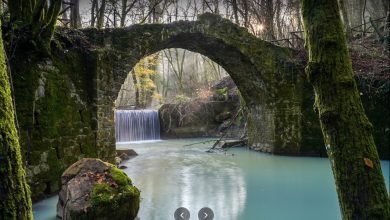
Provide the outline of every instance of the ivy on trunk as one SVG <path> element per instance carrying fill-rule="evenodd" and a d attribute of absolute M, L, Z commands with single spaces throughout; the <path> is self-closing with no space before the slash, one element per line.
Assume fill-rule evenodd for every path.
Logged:
<path fill-rule="evenodd" d="M 372 134 L 372 126 L 365 114 L 353 74 L 352 66 L 340 17 L 337 0 L 302 0 L 302 14 L 304 23 L 306 47 L 308 51 L 309 61 L 306 71 L 309 82 L 313 85 L 315 96 L 315 106 L 317 110 L 328 155 L 331 162 L 343 219 L 390 219 L 390 203 L 381 169 L 380 162 Z"/>

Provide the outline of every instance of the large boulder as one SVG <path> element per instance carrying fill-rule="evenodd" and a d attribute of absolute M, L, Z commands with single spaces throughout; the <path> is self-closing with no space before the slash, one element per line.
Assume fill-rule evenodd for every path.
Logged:
<path fill-rule="evenodd" d="M 140 197 L 140 192 L 132 183 L 128 176 L 122 171 L 117 168 L 113 165 L 102 161 L 98 159 L 84 158 L 73 164 L 65 171 L 61 177 L 62 188 L 59 194 L 59 200 L 57 206 L 57 215 L 60 219 L 73 220 L 85 220 L 89 219 L 100 220 L 111 220 L 134 219 L 137 215 L 139 209 Z"/>

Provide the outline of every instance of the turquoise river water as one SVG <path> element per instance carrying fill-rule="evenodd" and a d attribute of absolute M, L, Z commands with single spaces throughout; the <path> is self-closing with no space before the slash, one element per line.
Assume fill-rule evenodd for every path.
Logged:
<path fill-rule="evenodd" d="M 198 211 L 204 207 L 210 207 L 214 212 L 214 220 L 313 220 L 336 220 L 341 218 L 334 181 L 328 159 L 324 158 L 296 157 L 277 156 L 254 152 L 244 148 L 233 148 L 224 153 L 206 153 L 205 151 L 211 147 L 213 142 L 187 146 L 193 143 L 197 143 L 210 139 L 181 139 L 138 144 L 118 144 L 116 148 L 121 149 L 132 148 L 140 155 L 122 164 L 128 167 L 124 171 L 130 176 L 134 183 L 141 191 L 141 207 L 138 215 L 140 220 L 173 220 L 175 210 L 180 207 L 185 207 L 190 211 L 191 219 L 198 219 Z M 33 205 L 35 220 L 55 220 L 57 196 L 54 196 Z M 389 186 L 389 161 L 382 161 L 382 169 L 385 176 L 387 186 Z"/>

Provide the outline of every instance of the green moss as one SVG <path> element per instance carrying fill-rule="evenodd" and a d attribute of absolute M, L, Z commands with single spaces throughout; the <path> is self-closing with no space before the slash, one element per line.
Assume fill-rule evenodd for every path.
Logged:
<path fill-rule="evenodd" d="M 120 186 L 127 186 L 132 184 L 131 179 L 121 170 L 115 167 L 112 167 L 110 171 L 110 173 L 115 182 Z"/>
<path fill-rule="evenodd" d="M 93 188 L 91 196 L 91 207 L 87 218 L 100 219 L 105 219 L 109 213 L 110 219 L 116 220 L 127 219 L 131 219 L 135 218 L 137 214 L 139 209 L 140 197 L 140 191 L 136 187 L 131 184 L 131 180 L 120 170 L 112 166 L 110 173 L 113 179 L 117 185 L 110 185 L 106 183 L 96 184 Z M 115 215 L 110 214 L 115 212 Z"/>
<path fill-rule="evenodd" d="M 15 124 L 14 111 L 14 107 L 12 101 L 11 91 L 5 58 L 1 30 L 0 32 L 0 181 L 0 219 L 17 219 L 28 220 L 33 219 L 32 214 L 32 206 L 30 196 L 30 191 L 26 181 L 22 160 L 18 136 Z"/>
<path fill-rule="evenodd" d="M 61 38 L 59 41 L 63 48 L 55 46 L 52 50 L 51 57 L 42 58 L 38 52 L 30 51 L 26 56 L 26 51 L 21 49 L 15 52 L 15 58 L 11 60 L 16 100 L 17 112 L 21 138 L 22 154 L 29 165 L 40 165 L 40 153 L 50 151 L 50 160 L 47 162 L 50 168 L 47 172 L 42 172 L 30 179 L 34 185 L 56 185 L 60 176 L 66 167 L 78 160 L 80 156 L 97 157 L 96 142 L 93 131 L 96 127 L 96 123 L 93 119 L 95 107 L 92 103 L 95 98 L 93 77 L 96 72 L 95 59 L 94 55 L 88 52 Z M 53 187 L 44 188 L 40 187 L 33 187 L 33 193 L 34 199 L 43 192 L 38 190 L 52 191 Z M 35 94 L 43 79 L 44 96 L 37 99 Z"/>
<path fill-rule="evenodd" d="M 91 203 L 93 208 L 100 207 L 106 207 L 108 206 L 113 208 L 114 209 L 118 208 L 118 205 L 116 200 L 114 200 L 114 197 L 116 193 L 116 189 L 108 185 L 108 184 L 103 183 L 101 184 L 96 184 L 93 189 L 91 199 Z"/>
<path fill-rule="evenodd" d="M 338 5 L 336 0 L 302 0 L 302 12 L 305 34 L 305 41 L 309 56 L 309 61 L 306 70 L 308 79 L 315 91 L 315 105 L 320 121 L 325 144 L 331 163 L 343 219 L 390 219 L 390 201 L 381 169 L 379 157 L 375 145 L 372 133 L 372 126 L 365 114 L 357 87 L 353 77 L 353 71 L 340 17 Z"/>

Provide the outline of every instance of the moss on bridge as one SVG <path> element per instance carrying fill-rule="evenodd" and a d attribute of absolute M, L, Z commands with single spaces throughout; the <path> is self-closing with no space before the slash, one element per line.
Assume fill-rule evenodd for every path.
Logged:
<path fill-rule="evenodd" d="M 52 47 L 52 58 L 41 58 L 39 54 L 32 52 L 27 56 L 16 53 L 16 57 L 11 62 L 13 73 L 18 117 L 20 124 L 21 143 L 23 151 L 22 157 L 27 163 L 27 178 L 35 198 L 58 190 L 59 177 L 63 170 L 81 157 L 98 157 L 111 162 L 115 154 L 115 148 L 113 103 L 128 73 L 141 58 L 164 49 L 178 47 L 200 53 L 207 56 L 228 71 L 244 97 L 250 113 L 248 130 L 251 147 L 256 150 L 281 154 L 293 155 L 304 154 L 316 155 L 323 150 L 322 138 L 318 134 L 318 120 L 306 113 L 312 113 L 311 90 L 304 86 L 303 67 L 295 61 L 292 51 L 258 39 L 242 28 L 221 17 L 211 14 L 200 15 L 197 21 L 183 21 L 170 24 L 159 24 L 137 25 L 120 29 L 108 29 L 102 30 L 90 29 L 80 30 L 58 29 Z"/>

